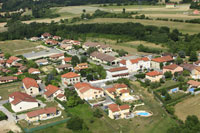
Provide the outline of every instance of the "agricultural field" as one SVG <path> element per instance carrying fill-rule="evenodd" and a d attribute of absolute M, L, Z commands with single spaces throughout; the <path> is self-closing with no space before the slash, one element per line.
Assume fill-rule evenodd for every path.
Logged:
<path fill-rule="evenodd" d="M 152 20 L 133 19 L 129 19 L 113 18 L 96 18 L 96 19 L 82 21 L 80 22 L 75 23 L 78 24 L 86 23 L 84 24 L 91 23 L 125 23 L 127 22 L 140 23 L 144 25 L 148 25 L 161 26 L 159 27 L 163 26 L 166 26 L 172 29 L 177 29 L 182 32 L 184 33 L 193 34 L 199 33 L 200 29 L 200 24 L 185 23 L 179 22 L 164 21 Z"/>
<path fill-rule="evenodd" d="M 184 121 L 188 115 L 196 115 L 200 120 L 200 102 L 199 104 L 200 99 L 200 95 L 195 95 L 197 96 L 190 97 L 175 105 L 175 115 L 180 119 Z"/>
<path fill-rule="evenodd" d="M 39 51 L 43 49 L 44 48 L 38 46 L 42 43 L 38 42 L 32 42 L 25 40 L 13 40 L 9 41 L 0 41 L 0 49 L 5 53 L 9 53 L 13 55 L 18 55 L 29 52 L 34 51 Z"/>
<path fill-rule="evenodd" d="M 9 96 L 7 96 L 13 92 L 18 91 L 22 91 L 22 87 L 21 89 L 22 85 L 22 83 L 20 82 L 15 82 L 13 83 L 12 83 L 0 85 L 0 95 L 2 98 L 2 99 L 6 100 L 4 99 L 8 99 Z"/>

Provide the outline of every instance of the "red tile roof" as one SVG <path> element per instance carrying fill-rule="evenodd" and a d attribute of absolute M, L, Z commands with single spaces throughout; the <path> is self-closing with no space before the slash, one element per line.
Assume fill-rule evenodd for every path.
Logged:
<path fill-rule="evenodd" d="M 116 84 L 115 83 L 114 88 L 118 89 L 119 88 L 127 88 L 127 85 L 123 83 L 121 84 Z"/>
<path fill-rule="evenodd" d="M 173 70 L 177 68 L 179 66 L 175 64 L 171 64 L 171 65 L 164 66 L 163 69 L 168 69 Z"/>
<path fill-rule="evenodd" d="M 32 74 L 34 72 L 40 72 L 39 69 L 31 68 L 28 70 L 28 73 Z"/>
<path fill-rule="evenodd" d="M 73 57 L 67 57 L 63 59 L 65 60 L 63 61 L 67 62 L 71 62 L 72 58 Z"/>
<path fill-rule="evenodd" d="M 119 106 L 120 110 L 125 110 L 130 108 L 128 104 L 123 105 Z"/>
<path fill-rule="evenodd" d="M 196 70 L 200 72 L 200 66 L 194 68 L 196 69 Z"/>
<path fill-rule="evenodd" d="M 41 109 L 33 111 L 27 113 L 27 115 L 29 118 L 38 116 L 44 114 L 55 114 L 57 110 L 56 107 L 49 107 L 47 108 Z"/>
<path fill-rule="evenodd" d="M 78 82 L 80 83 L 76 83 L 74 86 L 76 89 L 82 93 L 84 93 L 89 90 L 91 89 L 95 90 L 104 91 L 100 88 L 94 87 L 92 86 L 88 83 L 84 83 Z"/>
<path fill-rule="evenodd" d="M 0 81 L 13 80 L 17 80 L 19 78 L 11 76 L 7 76 L 5 77 L 0 77 Z"/>
<path fill-rule="evenodd" d="M 14 61 L 15 61 L 19 59 L 18 57 L 12 56 L 8 59 Z"/>
<path fill-rule="evenodd" d="M 120 111 L 120 110 L 117 104 L 112 104 L 108 105 L 108 107 L 112 112 L 116 112 Z"/>
<path fill-rule="evenodd" d="M 63 78 L 72 78 L 79 77 L 81 76 L 73 72 L 69 72 L 60 76 Z"/>
<path fill-rule="evenodd" d="M 152 59 L 152 61 L 161 63 L 162 62 L 166 62 L 173 61 L 173 58 L 170 56 L 162 56 L 164 57 L 160 57 Z"/>
<path fill-rule="evenodd" d="M 143 58 L 139 58 L 130 60 L 130 61 L 132 64 L 137 63 L 140 61 L 149 61 L 149 58 L 145 57 L 141 57 Z"/>
<path fill-rule="evenodd" d="M 64 56 L 64 53 L 59 53 L 61 54 L 55 54 L 49 57 L 52 58 L 58 58 Z"/>
<path fill-rule="evenodd" d="M 35 79 L 27 77 L 22 80 L 22 81 L 27 89 L 31 87 L 34 87 L 39 88 L 39 87 Z"/>
<path fill-rule="evenodd" d="M 200 82 L 194 80 L 190 80 L 186 83 L 191 85 L 195 87 L 196 87 L 200 86 Z"/>
<path fill-rule="evenodd" d="M 107 90 L 109 93 L 113 93 L 116 92 L 116 89 L 112 87 L 113 88 L 107 88 Z"/>
<path fill-rule="evenodd" d="M 58 94 L 57 97 L 60 98 L 65 97 L 65 95 L 63 94 Z"/>
<path fill-rule="evenodd" d="M 121 60 L 120 63 L 124 65 L 126 65 L 126 60 Z"/>
<path fill-rule="evenodd" d="M 47 33 L 43 33 L 42 36 L 47 37 L 51 37 L 51 34 L 46 32 Z"/>
<path fill-rule="evenodd" d="M 23 101 L 28 102 L 37 102 L 34 98 L 29 95 L 25 93 L 19 92 L 14 92 L 10 94 L 9 97 L 15 99 L 10 103 L 15 105 Z"/>
<path fill-rule="evenodd" d="M 128 68 L 124 67 L 119 67 L 115 68 L 112 68 L 107 71 L 114 72 L 126 70 L 128 70 Z"/>
<path fill-rule="evenodd" d="M 149 76 L 151 77 L 154 77 L 160 75 L 162 75 L 162 73 L 157 71 L 152 71 L 145 74 Z"/>
<path fill-rule="evenodd" d="M 52 95 L 60 89 L 60 88 L 57 87 L 53 85 L 50 85 L 46 86 L 45 90 L 46 88 L 46 92 L 43 93 L 48 97 Z"/>
<path fill-rule="evenodd" d="M 6 63 L 11 64 L 15 61 L 8 59 L 6 62 Z"/>
<path fill-rule="evenodd" d="M 129 90 L 125 89 L 120 90 L 121 93 L 129 93 Z"/>

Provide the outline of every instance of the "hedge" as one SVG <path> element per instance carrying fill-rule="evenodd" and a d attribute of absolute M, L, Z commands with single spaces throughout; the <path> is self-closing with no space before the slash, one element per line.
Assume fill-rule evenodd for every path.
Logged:
<path fill-rule="evenodd" d="M 5 115 L 1 110 L 0 112 L 0 121 L 5 120 L 9 119 L 8 118 L 7 115 Z"/>

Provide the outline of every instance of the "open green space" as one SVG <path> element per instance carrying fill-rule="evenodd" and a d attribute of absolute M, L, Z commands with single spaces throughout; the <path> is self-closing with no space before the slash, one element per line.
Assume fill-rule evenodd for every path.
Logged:
<path fill-rule="evenodd" d="M 7 41 L 1 41 L 0 44 L 0 49 L 5 53 L 9 53 L 13 55 L 18 55 L 29 52 L 34 51 L 39 51 L 43 48 L 36 47 L 38 46 L 42 43 L 38 42 L 32 42 L 25 40 L 11 40 Z"/>
<path fill-rule="evenodd" d="M 190 97 L 175 105 L 175 114 L 179 119 L 184 120 L 185 120 L 188 115 L 196 115 L 200 120 L 200 105 L 199 103 L 200 99 L 200 95 L 195 95 L 197 96 Z"/>
<path fill-rule="evenodd" d="M 4 84 L 0 85 L 0 95 L 2 98 L 2 100 L 4 100 L 8 99 L 9 95 L 10 94 L 16 91 L 22 91 L 22 90 L 21 86 L 22 88 L 22 83 L 20 82 L 13 82 L 15 83 Z"/>

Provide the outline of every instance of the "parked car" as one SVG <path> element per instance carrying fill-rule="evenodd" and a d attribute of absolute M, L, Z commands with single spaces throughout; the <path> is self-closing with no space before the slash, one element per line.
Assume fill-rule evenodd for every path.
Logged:
<path fill-rule="evenodd" d="M 2 100 L 2 96 L 0 96 L 0 100 Z"/>

